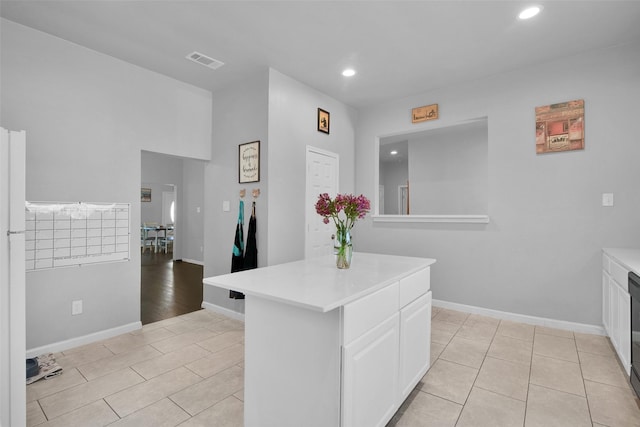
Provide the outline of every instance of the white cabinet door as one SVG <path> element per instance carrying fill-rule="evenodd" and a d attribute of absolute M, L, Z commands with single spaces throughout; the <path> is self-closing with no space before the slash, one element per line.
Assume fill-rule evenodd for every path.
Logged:
<path fill-rule="evenodd" d="M 609 317 L 610 323 L 610 331 L 609 336 L 615 349 L 619 352 L 619 345 L 620 329 L 619 325 L 620 321 L 619 316 L 619 305 L 618 286 L 610 276 L 609 281 L 609 291 L 610 313 Z"/>
<path fill-rule="evenodd" d="M 631 355 L 631 328 L 630 323 L 631 319 L 630 312 L 630 294 L 619 288 L 618 289 L 618 330 L 618 345 L 617 350 L 623 366 L 628 375 L 630 373 Z"/>
<path fill-rule="evenodd" d="M 398 356 L 399 330 L 399 314 L 398 312 L 343 348 L 343 385 L 342 408 L 342 426 L 355 427 L 365 427 L 384 426 L 393 415 L 397 407 L 399 357 Z"/>
<path fill-rule="evenodd" d="M 602 277 L 602 318 L 603 324 L 608 335 L 611 335 L 611 307 L 610 292 L 609 275 L 603 270 Z"/>
<path fill-rule="evenodd" d="M 630 372 L 631 356 L 630 296 L 627 290 L 628 271 L 621 265 L 605 256 L 603 260 L 602 285 L 602 296 L 603 300 L 602 305 L 602 316 L 605 329 L 627 374 Z"/>
<path fill-rule="evenodd" d="M 400 390 L 398 406 L 404 401 L 429 368 L 430 360 L 431 305 L 432 292 L 429 292 L 402 309 L 400 315 Z"/>

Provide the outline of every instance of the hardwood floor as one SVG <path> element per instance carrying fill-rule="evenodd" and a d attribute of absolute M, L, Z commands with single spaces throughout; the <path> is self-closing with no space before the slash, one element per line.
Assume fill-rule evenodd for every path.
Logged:
<path fill-rule="evenodd" d="M 171 254 L 145 252 L 141 256 L 141 321 L 143 325 L 188 313 L 201 309 L 203 294 L 202 286 L 203 266 L 179 261 L 173 262 Z"/>

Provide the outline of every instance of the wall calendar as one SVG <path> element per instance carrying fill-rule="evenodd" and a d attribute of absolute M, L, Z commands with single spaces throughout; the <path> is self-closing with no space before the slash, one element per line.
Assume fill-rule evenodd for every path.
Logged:
<path fill-rule="evenodd" d="M 26 202 L 25 222 L 26 272 L 45 269 L 107 262 L 126 261 L 130 260 L 130 204 L 120 203 L 47 202 Z"/>

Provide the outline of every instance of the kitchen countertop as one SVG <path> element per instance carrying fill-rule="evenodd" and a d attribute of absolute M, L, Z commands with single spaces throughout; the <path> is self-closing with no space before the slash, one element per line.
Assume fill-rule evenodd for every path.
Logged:
<path fill-rule="evenodd" d="M 327 312 L 356 300 L 388 285 L 401 278 L 425 268 L 436 262 L 434 259 L 355 252 L 350 269 L 343 270 L 337 269 L 333 255 L 292 262 L 217 276 L 204 278 L 203 284 L 235 290 L 246 294 L 321 312 Z"/>
<path fill-rule="evenodd" d="M 604 248 L 603 252 L 623 266 L 627 269 L 634 272 L 635 274 L 640 275 L 640 249 L 632 248 Z"/>

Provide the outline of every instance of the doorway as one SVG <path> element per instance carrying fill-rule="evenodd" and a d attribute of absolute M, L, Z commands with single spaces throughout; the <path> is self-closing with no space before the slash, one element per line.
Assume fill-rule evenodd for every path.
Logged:
<path fill-rule="evenodd" d="M 140 272 L 141 299 L 140 304 L 141 322 L 145 324 L 161 320 L 200 309 L 202 304 L 203 246 L 203 217 L 201 209 L 204 203 L 204 170 L 205 162 L 197 160 L 162 154 L 142 151 L 141 160 L 141 187 L 147 189 L 147 197 L 140 203 L 140 216 L 141 228 L 147 221 L 165 227 L 150 234 L 158 239 L 149 247 L 141 245 Z M 171 243 L 163 237 L 170 236 L 172 231 L 174 241 Z"/>
<path fill-rule="evenodd" d="M 409 215 L 409 192 L 408 185 L 399 185 L 398 188 L 398 213 L 401 215 Z"/>

